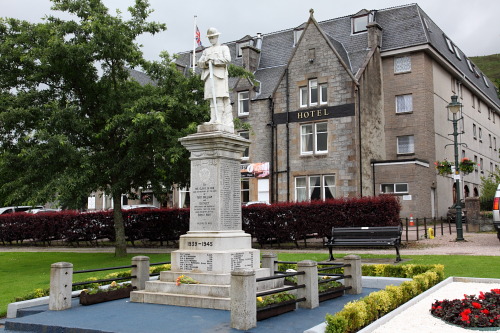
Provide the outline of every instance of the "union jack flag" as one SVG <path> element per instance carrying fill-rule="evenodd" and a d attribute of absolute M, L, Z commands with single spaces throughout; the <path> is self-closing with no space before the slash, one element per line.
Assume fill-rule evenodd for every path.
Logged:
<path fill-rule="evenodd" d="M 200 32 L 197 26 L 196 25 L 195 37 L 197 45 L 202 47 L 204 45 L 202 45 Z"/>

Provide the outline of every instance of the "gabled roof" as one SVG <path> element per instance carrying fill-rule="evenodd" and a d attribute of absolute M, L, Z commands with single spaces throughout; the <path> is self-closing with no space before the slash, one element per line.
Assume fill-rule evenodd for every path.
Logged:
<path fill-rule="evenodd" d="M 482 75 L 478 78 L 469 70 L 465 56 L 459 49 L 461 60 L 448 50 L 442 31 L 417 4 L 410 4 L 376 11 L 362 10 L 356 14 L 319 22 L 318 25 L 341 58 L 350 69 L 352 73 L 356 73 L 364 63 L 369 52 L 368 46 L 368 33 L 352 34 L 351 18 L 357 14 L 374 13 L 374 19 L 382 28 L 382 39 L 381 52 L 395 51 L 417 46 L 429 46 L 442 56 L 454 67 L 464 74 L 467 79 L 487 96 L 500 108 L 500 101 L 496 93 L 495 85 L 487 79 L 489 86 L 488 88 L 484 82 Z M 261 92 L 256 99 L 268 98 L 278 83 L 276 75 L 283 72 L 294 51 L 294 31 L 304 27 L 304 22 L 296 27 L 262 35 L 262 42 L 259 66 L 255 73 L 257 80 L 261 81 Z M 226 43 L 230 50 L 233 64 L 242 66 L 242 59 L 236 56 L 236 45 L 238 41 Z M 189 66 L 190 51 L 179 55 L 178 62 Z M 275 85 L 270 88 L 266 85 Z"/>

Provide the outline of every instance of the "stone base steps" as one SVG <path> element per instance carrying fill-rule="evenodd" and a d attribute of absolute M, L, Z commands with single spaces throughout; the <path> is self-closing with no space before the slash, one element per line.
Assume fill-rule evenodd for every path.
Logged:
<path fill-rule="evenodd" d="M 204 308 L 224 310 L 230 310 L 230 297 L 220 297 L 184 294 L 178 294 L 144 291 L 135 291 L 131 293 L 130 302 L 148 303 L 169 305 Z"/>

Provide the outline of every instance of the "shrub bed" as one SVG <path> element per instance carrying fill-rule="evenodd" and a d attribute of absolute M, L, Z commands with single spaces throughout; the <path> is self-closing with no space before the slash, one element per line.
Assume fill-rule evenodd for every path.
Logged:
<path fill-rule="evenodd" d="M 252 235 L 262 246 L 267 243 L 278 243 L 294 241 L 296 245 L 302 240 L 307 247 L 307 237 L 329 237 L 332 227 L 363 226 L 392 226 L 400 224 L 399 214 L 400 206 L 398 199 L 393 196 L 383 195 L 376 197 L 350 198 L 296 203 L 279 203 L 271 205 L 254 205 L 242 208 L 242 229 Z M 75 246 L 85 243 L 95 246 L 99 240 L 106 239 L 114 241 L 113 211 L 82 213 L 75 211 L 63 211 L 38 214 L 19 213 L 0 215 L 0 241 L 4 244 L 22 243 L 27 240 L 37 244 L 50 245 L 52 241 L 63 240 Z M 159 209 L 157 210 L 131 210 L 123 212 L 127 240 L 134 245 L 137 240 L 159 242 L 161 246 L 166 242 L 175 241 L 189 230 L 189 209 Z"/>
<path fill-rule="evenodd" d="M 440 282 L 444 279 L 444 266 L 440 265 L 400 265 L 398 269 L 393 271 L 398 273 L 395 277 L 412 277 L 413 280 L 404 282 L 399 286 L 388 286 L 383 290 L 370 293 L 369 295 L 357 301 L 347 303 L 342 310 L 334 314 L 327 314 L 326 319 L 327 325 L 325 333 L 349 333 L 356 332 L 362 328 L 398 307 L 428 289 Z M 366 270 L 378 275 L 375 276 L 382 276 L 383 272 L 388 270 L 385 266 L 391 265 L 363 265 L 363 276 Z"/>

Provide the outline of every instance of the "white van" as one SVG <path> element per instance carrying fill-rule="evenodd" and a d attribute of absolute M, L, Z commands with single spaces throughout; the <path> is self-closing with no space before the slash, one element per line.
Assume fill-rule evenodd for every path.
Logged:
<path fill-rule="evenodd" d="M 500 241 L 500 184 L 499 184 L 496 191 L 493 203 L 493 221 L 495 228 L 497 231 L 497 235 Z"/>

